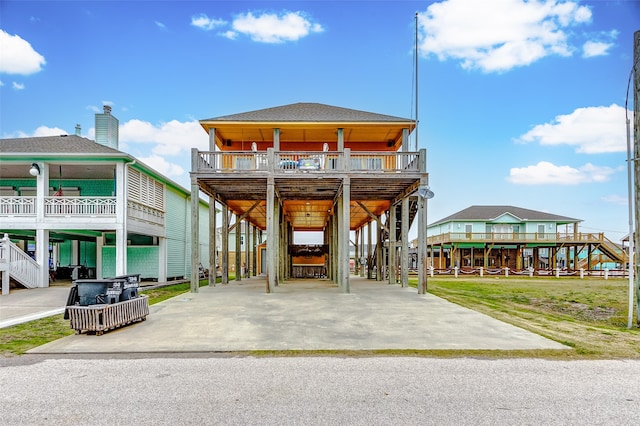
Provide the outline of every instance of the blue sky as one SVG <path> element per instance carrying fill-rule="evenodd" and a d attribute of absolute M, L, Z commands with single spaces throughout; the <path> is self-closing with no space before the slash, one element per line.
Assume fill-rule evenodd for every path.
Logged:
<path fill-rule="evenodd" d="M 431 187 L 437 196 L 429 202 L 429 223 L 472 205 L 508 204 L 582 219 L 581 232 L 603 232 L 616 242 L 628 231 L 625 111 L 626 88 L 633 61 L 633 33 L 640 29 L 640 1 L 476 0 L 412 1 L 136 1 L 0 1 L 0 138 L 72 133 L 79 123 L 84 137 L 94 138 L 94 115 L 107 103 L 120 121 L 120 147 L 188 188 L 189 148 L 207 149 L 208 139 L 197 120 L 299 102 L 314 102 L 409 118 L 414 118 L 414 15 L 419 12 L 419 148 L 427 148 Z M 630 118 L 633 113 L 633 95 L 629 100 Z"/>

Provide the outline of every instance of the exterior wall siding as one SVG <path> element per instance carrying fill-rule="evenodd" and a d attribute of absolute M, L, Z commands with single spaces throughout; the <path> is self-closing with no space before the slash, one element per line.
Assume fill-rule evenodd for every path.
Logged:
<path fill-rule="evenodd" d="M 167 251 L 167 277 L 171 278 L 187 276 L 187 255 L 188 243 L 187 239 L 190 234 L 190 229 L 187 222 L 190 221 L 190 211 L 187 201 L 183 195 L 167 187 L 165 196 L 166 206 L 165 220 Z"/>
<path fill-rule="evenodd" d="M 159 250 L 158 246 L 131 246 L 127 248 L 127 273 L 132 274 L 140 274 L 140 278 L 158 278 L 159 260 Z M 112 277 L 116 275 L 115 268 L 115 254 L 116 250 L 115 246 L 103 246 L 102 253 L 103 266 L 102 271 L 103 277 Z"/>
<path fill-rule="evenodd" d="M 60 186 L 65 187 L 75 187 L 79 188 L 81 196 L 114 196 L 115 184 L 113 180 L 83 180 L 65 179 L 59 180 L 51 177 L 49 181 L 49 186 L 57 190 Z M 17 189 L 23 187 L 36 187 L 36 179 L 0 179 L 0 186 L 12 186 Z"/>

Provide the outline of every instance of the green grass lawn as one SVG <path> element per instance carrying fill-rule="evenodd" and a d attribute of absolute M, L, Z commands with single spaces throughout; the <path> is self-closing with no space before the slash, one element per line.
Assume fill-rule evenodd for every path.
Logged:
<path fill-rule="evenodd" d="M 640 332 L 637 326 L 635 310 L 633 316 L 634 329 L 627 329 L 628 317 L 628 280 L 622 279 L 535 278 L 523 277 L 508 278 L 500 277 L 467 277 L 463 278 L 436 277 L 428 279 L 428 292 L 458 304 L 486 314 L 503 321 L 531 331 L 572 347 L 575 350 L 555 355 L 576 358 L 640 358 Z"/>
<path fill-rule="evenodd" d="M 557 359 L 640 359 L 640 331 L 637 327 L 627 330 L 628 281 L 623 279 L 602 279 L 503 277 L 465 277 L 456 279 L 451 277 L 436 277 L 428 279 L 428 292 L 457 304 L 467 307 L 565 344 L 573 350 L 563 351 L 542 350 L 522 351 L 473 351 L 469 350 L 431 351 L 400 350 L 396 351 L 266 351 L 251 353 L 256 356 L 300 356 L 323 355 L 358 356 L 440 356 L 537 357 Z M 23 354 L 30 349 L 73 333 L 61 314 L 42 319 L 0 330 L 0 355 L 5 356 L 14 356 Z M 145 291 L 151 305 L 189 291 L 190 287 L 188 282 Z M 412 279 L 409 284 L 416 285 L 416 280 Z M 207 281 L 201 281 L 200 285 L 207 285 Z"/>

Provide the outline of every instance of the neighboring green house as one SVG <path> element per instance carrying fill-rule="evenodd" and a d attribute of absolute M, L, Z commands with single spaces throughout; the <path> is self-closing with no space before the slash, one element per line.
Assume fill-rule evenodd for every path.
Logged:
<path fill-rule="evenodd" d="M 615 262 L 624 262 L 624 255 L 618 246 L 604 237 L 604 234 L 578 233 L 579 219 L 512 206 L 472 206 L 444 218 L 428 226 L 427 231 L 427 244 L 434 268 L 467 267 L 501 268 L 508 267 L 515 270 L 528 268 L 541 269 L 559 267 L 573 269 L 581 267 L 592 269 L 595 264 L 592 258 L 593 253 L 602 253 Z M 582 257 L 587 261 L 581 262 Z"/>
<path fill-rule="evenodd" d="M 161 281 L 189 277 L 191 272 L 191 196 L 189 191 L 128 154 L 77 135 L 0 139 L 0 238 L 7 234 L 0 249 L 0 270 L 3 274 L 3 293 L 9 292 L 7 275 L 26 287 L 47 287 L 52 278 L 104 278 L 128 274 L 140 274 L 141 278 Z M 200 199 L 199 245 L 203 263 L 208 260 L 209 205 Z"/>

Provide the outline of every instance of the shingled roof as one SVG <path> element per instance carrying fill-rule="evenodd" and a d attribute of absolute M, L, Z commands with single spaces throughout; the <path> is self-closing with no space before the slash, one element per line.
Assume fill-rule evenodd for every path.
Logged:
<path fill-rule="evenodd" d="M 582 220 L 573 218 L 523 208 L 512 206 L 492 206 L 471 206 L 467 208 L 442 219 L 430 225 L 431 226 L 453 221 L 492 221 L 500 217 L 505 214 L 510 214 L 523 221 L 552 221 L 562 223 L 575 223 Z"/>
<path fill-rule="evenodd" d="M 241 113 L 206 119 L 200 121 L 217 121 L 226 122 L 230 121 L 249 122 L 403 122 L 412 123 L 413 120 L 399 117 L 362 111 L 317 103 L 297 103 L 287 105 Z"/>
<path fill-rule="evenodd" d="M 127 157 L 127 154 L 112 148 L 99 144 L 92 140 L 75 135 L 60 135 L 58 136 L 30 137 L 24 138 L 0 139 L 0 153 L 5 155 L 10 154 L 93 154 L 107 154 L 112 155 L 119 154 Z"/>

